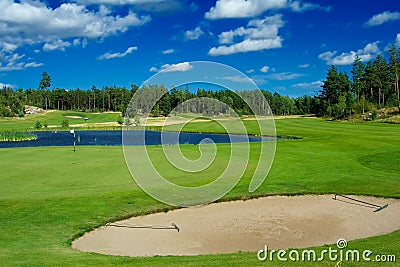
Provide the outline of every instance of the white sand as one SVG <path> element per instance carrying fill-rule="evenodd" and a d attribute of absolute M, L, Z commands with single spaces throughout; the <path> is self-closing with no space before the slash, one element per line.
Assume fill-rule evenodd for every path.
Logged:
<path fill-rule="evenodd" d="M 66 118 L 75 119 L 80 119 L 83 117 L 79 116 L 65 116 Z"/>
<path fill-rule="evenodd" d="M 355 197 L 361 200 L 382 205 L 389 203 L 389 207 L 376 213 L 370 208 L 334 200 L 332 194 L 322 196 L 298 196 L 292 197 L 278 196 L 268 197 L 250 200 L 220 203 L 194 208 L 189 208 L 132 218 L 115 223 L 118 224 L 170 226 L 172 222 L 179 226 L 181 232 L 171 229 L 142 229 L 122 228 L 111 226 L 104 226 L 83 236 L 73 242 L 73 247 L 82 251 L 113 255 L 138 256 L 171 255 L 194 255 L 224 253 L 233 253 L 241 251 L 256 251 L 263 249 L 265 245 L 272 249 L 302 248 L 327 244 L 334 244 L 340 238 L 351 240 L 384 234 L 400 229 L 400 200 L 368 197 Z"/>

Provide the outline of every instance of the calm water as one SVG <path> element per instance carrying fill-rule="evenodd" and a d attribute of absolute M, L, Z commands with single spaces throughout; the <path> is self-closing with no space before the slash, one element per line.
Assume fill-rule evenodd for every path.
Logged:
<path fill-rule="evenodd" d="M 228 135 L 224 134 L 211 134 L 189 133 L 160 132 L 150 131 L 124 131 L 125 145 L 151 145 L 170 144 L 187 144 L 212 143 L 247 142 L 247 137 L 249 142 L 258 142 L 262 140 L 261 138 L 241 136 L 242 135 L 233 135 L 231 141 Z M 74 137 L 69 131 L 58 131 L 56 132 L 32 132 L 37 136 L 37 140 L 14 142 L 0 142 L 0 148 L 21 147 L 54 146 L 69 146 L 73 145 Z M 79 146 L 118 146 L 122 145 L 122 131 L 75 131 L 76 145 Z"/>

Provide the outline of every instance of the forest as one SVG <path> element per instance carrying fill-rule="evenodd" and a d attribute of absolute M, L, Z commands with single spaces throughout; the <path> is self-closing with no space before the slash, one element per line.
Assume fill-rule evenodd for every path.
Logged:
<path fill-rule="evenodd" d="M 274 115 L 302 115 L 311 114 L 338 119 L 349 117 L 355 114 L 360 114 L 386 107 L 400 107 L 400 96 L 399 85 L 400 63 L 399 50 L 393 44 L 389 51 L 388 61 L 381 55 L 365 63 L 357 56 L 353 63 L 350 75 L 333 65 L 329 68 L 319 94 L 312 96 L 305 95 L 295 98 L 281 95 L 276 92 L 272 93 L 267 90 L 261 90 L 269 104 Z M 146 95 L 152 95 L 152 91 L 162 92 L 163 96 L 158 102 L 151 114 L 155 116 L 167 116 L 174 107 L 188 100 L 201 97 L 214 98 L 228 105 L 240 116 L 253 113 L 239 95 L 247 92 L 237 92 L 230 90 L 211 91 L 206 88 L 198 88 L 196 92 L 190 91 L 188 87 L 180 88 L 174 88 L 168 91 L 163 85 L 152 85 L 140 88 L 136 84 L 130 87 L 104 86 L 100 88 L 93 86 L 89 89 L 82 89 L 68 90 L 56 87 L 51 89 L 51 77 L 47 72 L 43 72 L 38 88 L 16 89 L 4 87 L 0 91 L 0 117 L 24 116 L 24 105 L 36 106 L 45 109 L 68 110 L 94 112 L 115 111 L 124 113 L 133 95 L 139 91 L 143 95 L 142 99 L 146 102 Z"/>

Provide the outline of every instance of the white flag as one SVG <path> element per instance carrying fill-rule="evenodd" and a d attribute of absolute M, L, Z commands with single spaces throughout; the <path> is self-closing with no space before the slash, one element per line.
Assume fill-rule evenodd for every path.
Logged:
<path fill-rule="evenodd" d="M 74 129 L 70 130 L 70 133 L 73 134 L 74 134 Z"/>

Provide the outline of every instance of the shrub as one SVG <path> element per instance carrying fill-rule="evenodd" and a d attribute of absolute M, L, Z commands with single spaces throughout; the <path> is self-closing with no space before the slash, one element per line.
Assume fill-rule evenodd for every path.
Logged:
<path fill-rule="evenodd" d="M 376 109 L 373 109 L 371 113 L 371 119 L 373 120 L 377 119 L 378 115 L 378 113 Z"/>
<path fill-rule="evenodd" d="M 123 120 L 122 116 L 119 116 L 117 120 L 118 124 L 121 125 L 122 125 L 124 121 Z"/>
<path fill-rule="evenodd" d="M 66 119 L 64 119 L 61 124 L 61 127 L 64 128 L 68 128 L 69 126 L 69 121 Z"/>
<path fill-rule="evenodd" d="M 140 118 L 137 114 L 135 117 L 135 124 L 136 126 L 140 126 Z"/>
<path fill-rule="evenodd" d="M 42 127 L 42 123 L 41 125 L 40 121 L 36 121 L 34 128 L 37 130 L 40 130 Z"/>
<path fill-rule="evenodd" d="M 15 114 L 11 111 L 9 107 L 6 107 L 0 104 L 0 117 L 14 117 Z"/>

